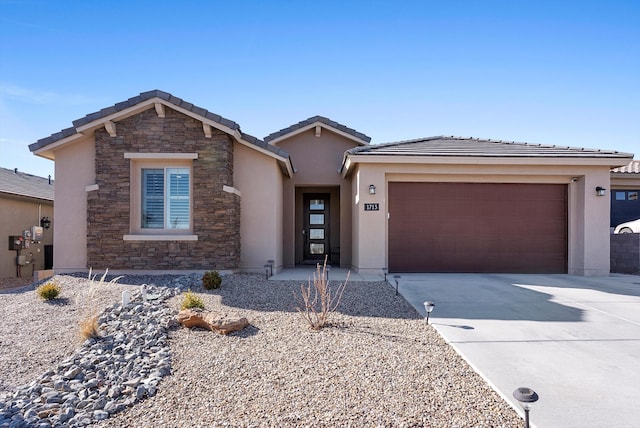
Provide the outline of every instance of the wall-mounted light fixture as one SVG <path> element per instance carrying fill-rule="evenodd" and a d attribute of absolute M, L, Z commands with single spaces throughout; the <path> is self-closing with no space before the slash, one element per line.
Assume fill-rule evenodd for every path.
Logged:
<path fill-rule="evenodd" d="M 597 186 L 595 190 L 596 190 L 597 197 L 598 196 L 605 196 L 606 194 L 606 188 L 599 186 Z"/>
<path fill-rule="evenodd" d="M 45 229 L 49 229 L 51 225 L 51 222 L 48 217 L 42 217 L 41 221 L 40 222 L 41 227 L 42 227 Z"/>
<path fill-rule="evenodd" d="M 376 186 L 372 184 L 369 187 L 369 194 L 371 195 L 375 195 L 376 193 Z"/>

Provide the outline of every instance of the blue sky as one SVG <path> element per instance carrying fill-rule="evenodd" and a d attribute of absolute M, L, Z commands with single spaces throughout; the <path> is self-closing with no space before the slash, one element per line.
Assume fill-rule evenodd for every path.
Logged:
<path fill-rule="evenodd" d="M 300 1 L 78 1 L 0 0 L 0 166 L 43 176 L 54 174 L 53 163 L 30 154 L 27 145 L 69 126 L 73 120 L 151 89 L 160 89 L 239 123 L 243 131 L 260 138 L 315 114 L 326 116 L 372 137 L 372 144 L 437 135 L 455 135 L 616 150 L 640 154 L 640 2 L 636 1 L 345 1 L 306 2 Z"/>

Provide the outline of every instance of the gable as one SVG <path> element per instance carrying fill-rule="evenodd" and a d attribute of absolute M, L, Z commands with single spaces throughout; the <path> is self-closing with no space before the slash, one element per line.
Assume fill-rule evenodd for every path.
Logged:
<path fill-rule="evenodd" d="M 86 138 L 99 129 L 104 129 L 112 137 L 116 137 L 118 133 L 118 122 L 148 110 L 154 110 L 157 117 L 161 118 L 165 117 L 167 107 L 196 120 L 200 123 L 201 131 L 205 138 L 211 138 L 214 129 L 229 135 L 236 141 L 273 158 L 277 159 L 284 174 L 290 176 L 293 172 L 287 153 L 280 149 L 243 132 L 237 123 L 200 107 L 194 105 L 163 91 L 155 90 L 142 93 L 127 100 L 87 115 L 80 119 L 73 121 L 73 126 L 31 144 L 29 148 L 34 154 L 50 159 L 55 159 L 55 149 L 75 141 Z"/>
<path fill-rule="evenodd" d="M 322 135 L 324 129 L 342 136 L 354 142 L 360 146 L 369 144 L 371 138 L 364 134 L 346 126 L 322 116 L 314 116 L 271 134 L 264 138 L 265 141 L 275 145 L 296 135 L 312 130 L 317 138 Z"/>

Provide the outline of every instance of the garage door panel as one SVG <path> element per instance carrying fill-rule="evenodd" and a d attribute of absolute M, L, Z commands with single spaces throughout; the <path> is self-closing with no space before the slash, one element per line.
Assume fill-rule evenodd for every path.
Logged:
<path fill-rule="evenodd" d="M 565 185 L 457 183 L 402 183 L 390 182 L 389 187 L 389 269 L 395 272 L 520 272 L 543 273 L 567 273 L 567 206 Z"/>

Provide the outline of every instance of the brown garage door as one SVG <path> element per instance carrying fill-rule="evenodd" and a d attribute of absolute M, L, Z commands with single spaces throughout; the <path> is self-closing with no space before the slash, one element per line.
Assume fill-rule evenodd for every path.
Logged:
<path fill-rule="evenodd" d="M 429 183 L 389 182 L 389 272 L 482 272 L 505 273 L 567 273 L 567 186 L 551 184 Z"/>

